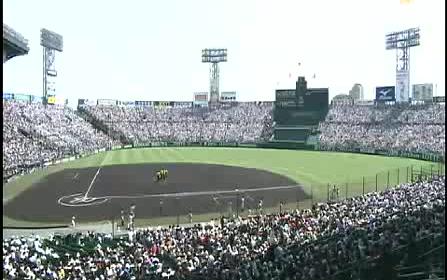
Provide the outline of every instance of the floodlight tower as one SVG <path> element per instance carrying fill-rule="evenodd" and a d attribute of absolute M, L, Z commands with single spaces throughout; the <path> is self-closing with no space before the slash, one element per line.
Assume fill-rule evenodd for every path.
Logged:
<path fill-rule="evenodd" d="M 210 72 L 210 103 L 215 103 L 219 102 L 219 69 L 218 62 L 227 62 L 227 49 L 203 49 L 202 52 L 202 63 L 211 63 Z"/>
<path fill-rule="evenodd" d="M 420 45 L 420 32 L 419 28 L 413 28 L 398 32 L 394 32 L 386 35 L 386 50 L 396 49 L 396 102 L 409 102 L 410 83 L 410 79 L 409 75 L 410 71 L 410 48 Z"/>
<path fill-rule="evenodd" d="M 55 95 L 55 81 L 57 76 L 57 72 L 55 68 L 55 57 L 56 51 L 61 52 L 63 51 L 63 40 L 62 36 L 56 33 L 43 28 L 41 31 L 41 45 L 43 48 L 43 100 L 44 104 L 47 104 L 48 98 L 48 91 Z"/>

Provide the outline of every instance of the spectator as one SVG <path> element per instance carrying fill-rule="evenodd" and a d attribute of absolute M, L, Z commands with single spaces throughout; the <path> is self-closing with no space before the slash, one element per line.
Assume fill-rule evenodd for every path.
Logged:
<path fill-rule="evenodd" d="M 375 272 L 369 274 L 370 279 L 380 279 L 381 275 L 377 273 L 382 264 L 381 260 L 388 260 L 382 268 L 393 266 L 397 257 L 407 263 L 412 263 L 412 255 L 419 257 L 422 253 L 443 244 L 445 236 L 445 176 L 433 180 L 402 185 L 380 193 L 372 193 L 328 204 L 320 203 L 311 210 L 297 210 L 274 215 L 258 215 L 221 223 L 221 227 L 213 224 L 199 225 L 188 228 L 176 227 L 130 230 L 128 236 L 113 241 L 111 234 L 79 233 L 63 236 L 53 236 L 44 240 L 37 236 L 14 238 L 3 240 L 3 274 L 6 279 L 33 277 L 54 280 L 57 274 L 76 279 L 142 278 L 159 279 L 269 279 L 329 279 L 336 276 L 340 279 L 351 279 L 351 273 L 359 270 L 358 264 L 369 260 L 369 264 L 377 258 Z M 408 257 L 396 256 L 396 248 L 408 248 Z"/>
<path fill-rule="evenodd" d="M 441 155 L 445 155 L 445 116 L 444 105 L 436 104 L 430 105 L 405 105 L 383 106 L 353 106 L 349 105 L 337 106 L 332 106 L 329 111 L 324 122 L 320 123 L 320 148 L 324 150 L 347 151 L 383 151 L 397 153 L 429 153 Z"/>

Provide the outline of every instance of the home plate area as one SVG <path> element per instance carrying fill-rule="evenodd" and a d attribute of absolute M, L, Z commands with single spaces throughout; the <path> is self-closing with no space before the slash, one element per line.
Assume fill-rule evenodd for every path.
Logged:
<path fill-rule="evenodd" d="M 195 214 L 232 211 L 242 206 L 246 209 L 254 209 L 261 199 L 264 207 L 276 205 L 281 201 L 289 200 L 289 202 L 308 198 L 299 184 L 284 176 L 259 169 L 209 164 L 181 163 L 155 163 L 153 164 L 123 165 L 104 166 L 79 169 L 68 169 L 48 175 L 8 203 L 3 209 L 5 215 L 21 220 L 45 222 L 69 222 L 72 216 L 76 216 L 77 221 L 84 222 L 100 221 L 119 218 L 121 210 L 127 211 L 131 205 L 135 205 L 137 218 L 151 218 L 165 216 L 187 215 L 190 211 Z M 169 173 L 167 180 L 157 182 L 154 178 L 155 172 L 161 169 L 167 169 Z M 242 196 L 244 202 L 239 206 Z"/>

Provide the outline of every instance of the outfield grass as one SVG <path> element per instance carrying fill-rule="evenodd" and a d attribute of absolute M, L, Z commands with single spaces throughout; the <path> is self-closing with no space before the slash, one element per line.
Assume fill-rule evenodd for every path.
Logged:
<path fill-rule="evenodd" d="M 321 152 L 294 150 L 261 149 L 249 148 L 218 148 L 184 147 L 175 148 L 166 147 L 162 148 L 148 148 L 119 150 L 101 153 L 74 161 L 47 168 L 19 178 L 3 186 L 3 204 L 22 192 L 47 175 L 68 168 L 77 168 L 123 164 L 166 162 L 183 162 L 219 164 L 261 169 L 284 175 L 294 180 L 302 185 L 306 193 L 312 194 L 311 202 L 323 201 L 327 199 L 328 183 L 340 186 L 340 197 L 349 197 L 366 192 L 375 191 L 377 182 L 377 189 L 382 190 L 388 186 L 390 187 L 399 183 L 407 182 L 412 169 L 416 172 L 422 167 L 425 172 L 436 171 L 438 167 L 432 163 L 413 159 L 347 153 Z M 287 205 L 295 205 L 290 197 Z M 16 225 L 19 221 L 6 220 Z M 200 218 L 208 219 L 210 215 L 204 215 Z M 172 218 L 162 218 L 172 223 Z M 302 206 L 308 207 L 309 202 Z"/>

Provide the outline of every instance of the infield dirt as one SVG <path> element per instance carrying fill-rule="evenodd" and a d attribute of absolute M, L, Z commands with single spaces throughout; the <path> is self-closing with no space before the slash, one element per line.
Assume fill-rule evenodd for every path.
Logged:
<path fill-rule="evenodd" d="M 17 220 L 47 222 L 69 223 L 72 216 L 76 216 L 77 221 L 86 222 L 109 220 L 113 217 L 118 218 L 122 209 L 127 213 L 131 204 L 136 204 L 136 218 L 151 218 L 165 216 L 185 215 L 190 211 L 195 214 L 227 211 L 230 207 L 235 211 L 237 207 L 241 207 L 241 196 L 245 198 L 244 209 L 253 209 L 257 207 L 259 199 L 263 199 L 264 207 L 278 205 L 279 201 L 292 202 L 307 199 L 308 197 L 298 183 L 284 176 L 263 170 L 222 165 L 181 163 L 158 163 L 156 164 L 118 165 L 96 168 L 68 169 L 48 175 L 2 207 L 5 213 L 3 214 Z M 82 206 L 78 205 L 73 201 L 71 206 L 65 206 L 60 203 L 62 197 L 78 194 L 77 197 L 83 197 L 88 190 L 87 197 L 92 198 L 92 205 Z M 169 169 L 169 175 L 166 182 L 154 182 L 154 173 L 161 168 Z M 241 190 L 238 194 L 235 189 Z M 287 188 L 276 188 L 282 186 Z"/>

